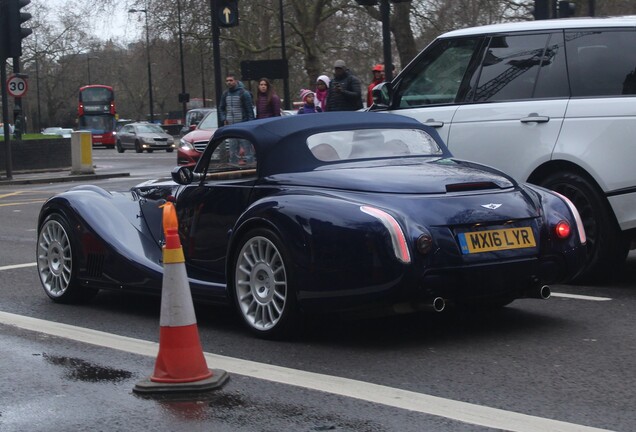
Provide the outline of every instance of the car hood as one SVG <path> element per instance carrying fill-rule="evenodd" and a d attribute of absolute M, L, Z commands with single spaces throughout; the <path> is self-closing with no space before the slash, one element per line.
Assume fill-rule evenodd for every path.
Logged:
<path fill-rule="evenodd" d="M 195 129 L 187 134 L 181 139 L 183 139 L 188 142 L 202 141 L 206 141 L 210 139 L 216 129 L 212 130 Z"/>
<path fill-rule="evenodd" d="M 376 166 L 353 164 L 341 165 L 336 169 L 325 168 L 305 173 L 287 173 L 272 176 L 268 179 L 278 183 L 367 192 L 419 194 L 442 194 L 450 192 L 466 192 L 484 190 L 499 190 L 513 187 L 517 185 L 513 179 L 494 169 L 469 162 L 449 159 L 443 159 L 432 162 L 421 163 L 396 163 L 387 166 L 385 160 L 382 166 Z"/>

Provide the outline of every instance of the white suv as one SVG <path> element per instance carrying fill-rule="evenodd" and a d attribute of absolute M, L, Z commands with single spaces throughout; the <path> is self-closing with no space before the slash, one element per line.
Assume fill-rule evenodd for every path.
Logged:
<path fill-rule="evenodd" d="M 581 278 L 588 279 L 609 276 L 621 266 L 636 235 L 636 16 L 615 18 L 551 20 L 493 25 L 459 30 L 443 34 L 421 52 L 392 82 L 379 85 L 374 90 L 374 110 L 386 110 L 415 118 L 428 125 L 435 127 L 456 157 L 495 166 L 519 180 L 541 185 L 567 195 L 575 204 L 582 215 L 588 238 L 588 263 Z"/>

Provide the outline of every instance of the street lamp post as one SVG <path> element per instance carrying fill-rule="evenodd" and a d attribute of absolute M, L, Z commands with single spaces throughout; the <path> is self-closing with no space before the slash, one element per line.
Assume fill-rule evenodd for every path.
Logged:
<path fill-rule="evenodd" d="M 207 107 L 206 98 L 205 74 L 203 49 L 201 47 L 200 56 L 201 80 L 202 94 L 203 103 L 203 107 Z"/>
<path fill-rule="evenodd" d="M 281 40 L 281 57 L 287 68 L 288 68 L 287 61 L 286 53 L 285 34 L 284 19 L 283 6 L 283 0 L 279 0 L 279 17 Z M 285 77 L 283 82 L 284 86 L 284 101 L 285 109 L 289 110 L 291 109 L 291 105 L 289 85 L 289 79 Z"/>
<path fill-rule="evenodd" d="M 91 77 L 90 60 L 93 59 L 99 59 L 99 57 L 91 56 L 87 52 L 87 63 L 88 81 L 89 86 L 92 82 L 91 81 Z"/>
<path fill-rule="evenodd" d="M 145 13 L 146 40 L 147 62 L 148 77 L 149 99 L 150 121 L 154 123 L 153 95 L 152 86 L 152 80 L 151 65 L 150 54 L 149 35 L 149 31 L 147 9 L 129 9 L 128 13 Z"/>
<path fill-rule="evenodd" d="M 180 53 L 180 62 L 181 84 L 181 90 L 182 112 L 182 118 L 185 123 L 185 119 L 187 110 L 187 100 L 185 86 L 184 62 L 183 47 L 183 42 L 181 22 L 181 13 L 180 0 L 177 0 L 178 24 L 179 49 Z"/>

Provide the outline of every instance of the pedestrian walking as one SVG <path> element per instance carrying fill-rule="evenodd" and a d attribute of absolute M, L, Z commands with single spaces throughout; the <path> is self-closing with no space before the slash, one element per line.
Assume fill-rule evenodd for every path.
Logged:
<path fill-rule="evenodd" d="M 322 110 L 323 112 L 327 110 L 327 99 L 329 86 L 330 82 L 330 78 L 326 75 L 320 75 L 316 81 L 316 89 L 315 93 L 316 103 Z"/>
<path fill-rule="evenodd" d="M 281 116 L 281 102 L 280 98 L 276 93 L 269 79 L 265 78 L 260 78 L 258 86 L 258 91 L 256 101 L 256 118 L 266 118 L 270 117 Z"/>
<path fill-rule="evenodd" d="M 298 114 L 318 113 L 323 112 L 321 108 L 315 104 L 315 96 L 314 92 L 308 89 L 301 89 L 300 93 L 300 97 L 304 105 L 298 110 Z"/>
<path fill-rule="evenodd" d="M 222 94 L 219 106 L 219 119 L 222 125 L 229 125 L 254 119 L 254 112 L 251 94 L 246 90 L 241 82 L 237 80 L 235 74 L 227 74 L 226 79 L 227 90 Z M 237 139 L 229 139 L 229 161 L 232 163 L 238 163 L 242 164 L 254 162 L 253 148 L 249 141 Z"/>
<path fill-rule="evenodd" d="M 254 119 L 254 114 L 251 94 L 246 90 L 241 82 L 237 80 L 234 74 L 228 74 L 226 78 L 226 83 L 227 89 L 222 95 L 219 106 L 221 124 L 227 125 Z"/>
<path fill-rule="evenodd" d="M 346 64 L 343 60 L 337 60 L 334 64 L 334 76 L 330 82 L 327 100 L 327 111 L 354 111 L 363 108 L 362 101 L 360 80 L 347 69 Z"/>
<path fill-rule="evenodd" d="M 372 92 L 373 88 L 384 81 L 384 66 L 381 64 L 376 64 L 372 69 L 373 78 L 371 83 L 368 85 L 367 92 L 367 107 L 370 107 L 373 103 L 373 97 Z"/>

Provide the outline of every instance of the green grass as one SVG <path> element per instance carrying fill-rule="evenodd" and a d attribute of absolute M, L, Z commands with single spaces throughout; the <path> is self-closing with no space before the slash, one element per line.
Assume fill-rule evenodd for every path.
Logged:
<path fill-rule="evenodd" d="M 42 139 L 61 138 L 61 136 L 57 135 L 45 135 L 38 133 L 34 133 L 36 134 L 23 134 L 21 140 L 37 140 Z M 0 142 L 3 142 L 5 137 L 4 138 L 4 133 L 0 133 Z M 18 140 L 13 136 L 11 136 L 11 141 Z"/>

